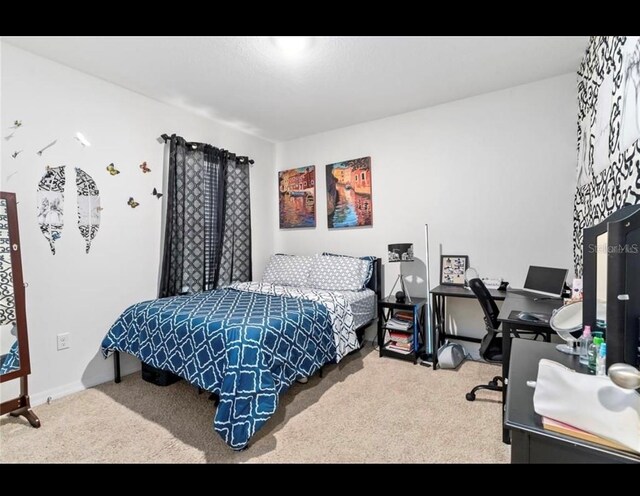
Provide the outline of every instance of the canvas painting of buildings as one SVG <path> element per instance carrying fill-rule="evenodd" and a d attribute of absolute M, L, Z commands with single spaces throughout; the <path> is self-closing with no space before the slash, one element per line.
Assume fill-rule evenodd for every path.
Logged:
<path fill-rule="evenodd" d="M 371 161 L 370 156 L 326 165 L 327 201 L 328 227 L 333 228 L 372 226 Z"/>
<path fill-rule="evenodd" d="M 315 169 L 315 165 L 303 167 L 278 172 L 279 194 L 279 212 L 280 228 L 307 228 L 316 226 L 316 208 Z"/>

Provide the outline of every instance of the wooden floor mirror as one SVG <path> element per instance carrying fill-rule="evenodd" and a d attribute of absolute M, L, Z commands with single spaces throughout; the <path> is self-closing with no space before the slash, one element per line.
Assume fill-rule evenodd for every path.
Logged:
<path fill-rule="evenodd" d="M 40 427 L 40 421 L 30 407 L 28 392 L 28 376 L 31 370 L 29 352 L 25 302 L 25 287 L 23 281 L 20 244 L 15 193 L 0 192 L 0 383 L 20 379 L 20 392 L 18 397 L 0 403 L 0 416 L 9 413 L 13 416 L 24 416 L 34 428 Z"/>

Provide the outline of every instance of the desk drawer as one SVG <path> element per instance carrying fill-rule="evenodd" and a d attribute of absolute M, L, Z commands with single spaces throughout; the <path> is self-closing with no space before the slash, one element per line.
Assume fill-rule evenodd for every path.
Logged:
<path fill-rule="evenodd" d="M 536 435 L 512 429 L 512 448 L 511 459 L 512 463 L 550 464 L 571 463 L 633 463 L 635 462 L 611 454 L 564 441 L 560 441 L 550 437 Z"/>

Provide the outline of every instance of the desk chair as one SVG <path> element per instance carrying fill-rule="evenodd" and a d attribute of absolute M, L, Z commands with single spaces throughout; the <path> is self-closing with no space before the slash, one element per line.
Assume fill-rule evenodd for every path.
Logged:
<path fill-rule="evenodd" d="M 499 329 L 500 323 L 498 320 L 499 310 L 493 298 L 483 282 L 478 278 L 474 278 L 468 282 L 471 289 L 476 296 L 484 313 L 484 319 L 487 332 L 481 341 L 479 353 L 484 360 L 490 363 L 502 363 L 502 341 L 501 332 Z M 489 383 L 476 386 L 465 396 L 468 401 L 475 401 L 477 390 L 503 391 L 504 385 L 504 378 L 500 376 L 495 376 Z M 521 331 L 517 332 L 512 332 L 516 337 L 520 337 L 520 333 L 525 334 L 534 335 L 534 340 L 539 336 L 545 337 L 542 333 L 537 331 Z"/>

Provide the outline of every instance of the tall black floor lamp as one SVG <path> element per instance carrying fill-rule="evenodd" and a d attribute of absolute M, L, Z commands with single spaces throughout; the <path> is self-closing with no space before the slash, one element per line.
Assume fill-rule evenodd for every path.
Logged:
<path fill-rule="evenodd" d="M 432 339 L 432 329 L 430 283 L 430 262 L 429 245 L 428 224 L 425 224 L 425 241 L 426 257 L 425 261 L 426 273 L 426 278 L 427 296 L 425 306 L 425 317 L 426 323 L 425 327 L 426 331 L 424 352 L 420 355 L 421 365 L 430 366 L 429 361 L 433 362 L 433 358 L 437 350 L 434 349 L 435 345 Z"/>

